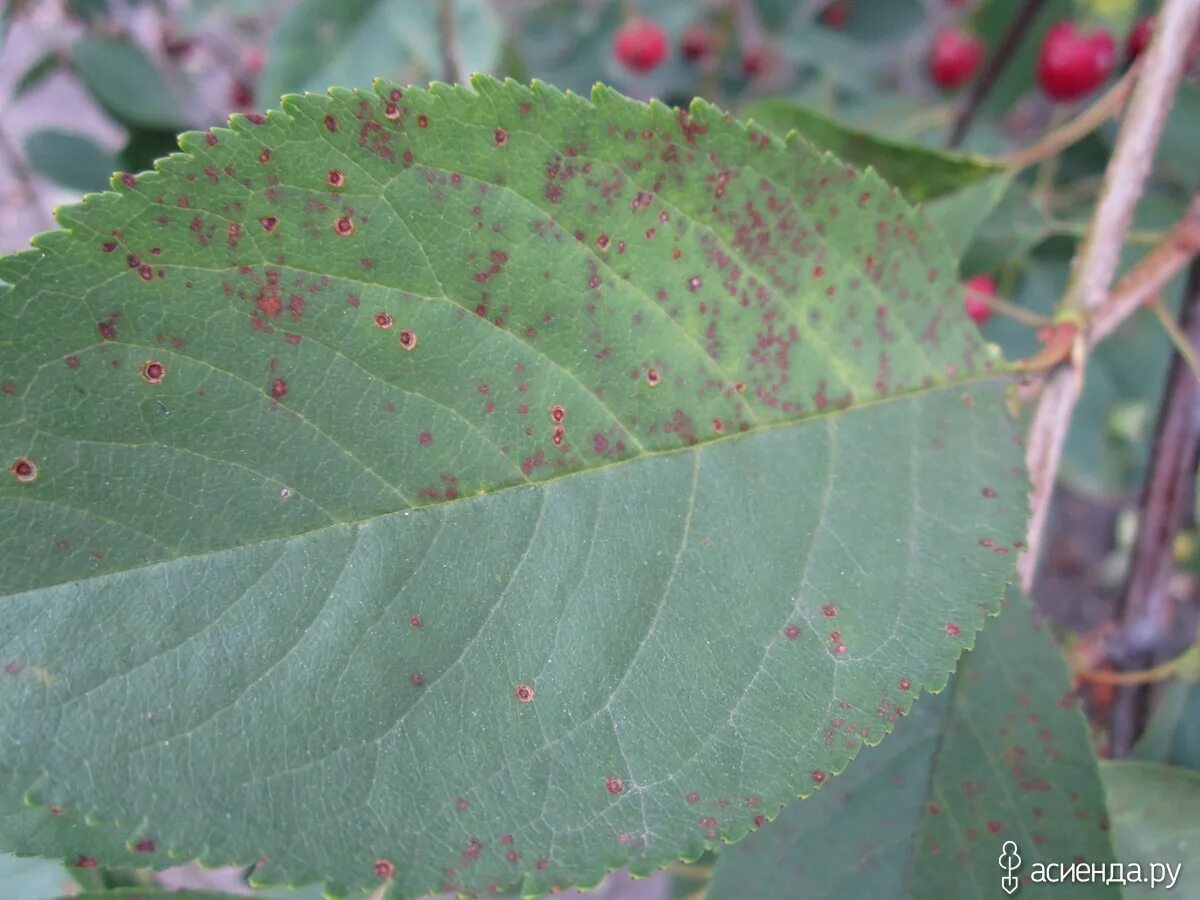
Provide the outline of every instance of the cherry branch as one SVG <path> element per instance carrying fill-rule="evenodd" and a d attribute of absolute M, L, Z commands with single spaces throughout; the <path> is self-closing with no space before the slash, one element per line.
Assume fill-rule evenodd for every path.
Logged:
<path fill-rule="evenodd" d="M 1117 268 L 1124 239 L 1153 163 L 1155 152 L 1183 72 L 1190 40 L 1200 20 L 1200 4 L 1193 0 L 1165 0 L 1156 20 L 1156 25 L 1109 164 L 1089 233 L 1080 246 L 1073 264 L 1073 276 L 1060 306 L 1082 317 L 1104 305 Z M 1033 483 L 1027 552 L 1017 561 L 1023 589 L 1032 589 L 1050 502 L 1073 410 L 1081 390 L 1085 355 L 1082 335 L 1072 355 L 1072 367 L 1061 366 L 1048 375 L 1033 418 L 1027 449 L 1027 463 Z"/>
<path fill-rule="evenodd" d="M 1022 169 L 1057 155 L 1089 134 L 1109 119 L 1121 117 L 1141 67 L 1136 64 L 1097 100 L 1072 119 L 1060 127 L 1052 130 L 1032 145 L 1000 158 L 1001 164 L 1016 169 Z"/>

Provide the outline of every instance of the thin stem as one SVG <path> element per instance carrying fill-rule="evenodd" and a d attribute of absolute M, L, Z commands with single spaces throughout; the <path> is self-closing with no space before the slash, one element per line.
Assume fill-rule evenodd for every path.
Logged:
<path fill-rule="evenodd" d="M 1088 237 L 1079 246 L 1073 265 L 1073 276 L 1060 306 L 1082 318 L 1097 308 L 1112 309 L 1105 304 L 1136 203 L 1141 195 L 1184 68 L 1188 45 L 1200 19 L 1200 4 L 1193 0 L 1165 0 L 1156 19 L 1155 32 L 1144 54 L 1143 66 L 1105 174 L 1105 179 Z M 1027 462 L 1033 483 L 1027 552 L 1017 561 L 1023 589 L 1031 590 L 1051 498 L 1073 410 L 1081 390 L 1085 339 L 1081 337 L 1073 354 L 1073 368 L 1060 367 L 1048 375 L 1033 418 L 1027 446 Z M 1099 314 L 1090 331 L 1098 332 Z"/>
<path fill-rule="evenodd" d="M 1020 170 L 1049 158 L 1056 157 L 1063 151 L 1085 137 L 1110 119 L 1119 117 L 1122 113 L 1136 80 L 1137 63 L 1125 75 L 1097 100 L 1072 119 L 1050 130 L 1032 145 L 1001 158 L 999 162 L 1009 167 Z"/>
<path fill-rule="evenodd" d="M 1166 285 L 1178 275 L 1200 251 L 1200 192 L 1193 197 L 1184 215 L 1163 238 L 1118 284 L 1104 304 L 1091 315 L 1088 332 L 1089 346 L 1094 346 L 1114 331 L 1125 319 L 1148 301 L 1162 292 Z"/>
<path fill-rule="evenodd" d="M 37 185 L 36 177 L 27 164 L 22 153 L 14 144 L 4 128 L 0 126 L 0 153 L 19 185 L 27 206 L 34 210 L 39 220 L 51 229 L 57 227 L 57 223 L 42 201 Z"/>
<path fill-rule="evenodd" d="M 1037 16 L 1048 0 L 1025 0 L 1011 22 L 1007 31 L 988 60 L 982 73 L 973 86 L 948 139 L 947 146 L 951 148 L 961 146 L 978 112 L 996 85 Z"/>
<path fill-rule="evenodd" d="M 1173 357 L 1167 388 L 1161 406 L 1151 461 L 1143 487 L 1137 533 L 1131 553 L 1129 572 L 1119 606 L 1119 633 L 1114 661 L 1124 670 L 1148 669 L 1173 642 L 1178 624 L 1176 602 L 1169 587 L 1174 568 L 1174 540 L 1193 502 L 1197 459 L 1200 455 L 1200 384 L 1178 354 Z M 1117 756 L 1128 754 L 1139 732 L 1149 698 L 1143 688 L 1131 688 L 1119 692 L 1111 721 L 1111 750 Z M 1193 263 L 1181 317 L 1182 330 L 1193 355 L 1200 349 L 1200 263 Z"/>
<path fill-rule="evenodd" d="M 445 81 L 450 84 L 457 84 L 460 80 L 461 67 L 456 29 L 454 5 L 453 0 L 438 0 L 438 26 L 444 77 Z"/>
<path fill-rule="evenodd" d="M 1149 685 L 1176 677 L 1180 668 L 1191 665 L 1191 656 L 1200 646 L 1195 644 L 1189 650 L 1165 662 L 1147 669 L 1132 671 L 1121 671 L 1078 669 L 1073 673 L 1083 679 L 1094 683 L 1114 685 Z"/>
<path fill-rule="evenodd" d="M 1188 341 L 1187 337 L 1181 330 L 1159 297 L 1155 297 L 1144 304 L 1154 312 L 1176 351 L 1185 362 L 1195 378 L 1200 381 L 1200 363 L 1195 350 Z"/>
<path fill-rule="evenodd" d="M 1125 236 L 1125 244 L 1156 247 L 1167 238 L 1169 232 L 1146 230 L 1130 229 Z M 1088 233 L 1088 224 L 1083 222 L 1057 221 L 1050 226 L 1049 234 L 1084 238 Z"/>

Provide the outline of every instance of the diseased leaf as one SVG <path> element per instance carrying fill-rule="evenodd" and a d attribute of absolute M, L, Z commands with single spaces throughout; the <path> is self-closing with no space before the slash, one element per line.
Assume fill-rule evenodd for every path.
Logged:
<path fill-rule="evenodd" d="M 367 88 L 377 76 L 427 80 L 445 76 L 438 24 L 438 2 L 423 0 L 301 0 L 272 33 L 259 92 L 263 97 L 275 97 L 290 91 L 322 90 L 331 83 Z M 501 31 L 499 21 L 485 0 L 454 0 L 457 47 L 464 74 L 491 70 L 498 56 Z"/>
<path fill-rule="evenodd" d="M 848 128 L 836 120 L 789 101 L 780 99 L 766 99 L 753 104 L 744 111 L 747 117 L 780 135 L 794 131 L 813 143 L 860 167 L 871 166 L 912 200 L 929 200 L 965 187 L 1000 171 L 1000 167 L 981 157 L 936 151 L 917 145 L 900 143 L 877 135 Z"/>
<path fill-rule="evenodd" d="M 2 778 L 0 782 L 0 847 L 24 857 L 40 857 L 60 860 L 70 866 L 90 868 L 102 859 L 107 867 L 121 867 L 166 866 L 176 864 L 169 859 L 159 841 L 139 822 L 125 829 L 87 823 L 79 810 L 57 805 L 52 807 L 25 805 L 21 782 L 11 778 Z"/>
<path fill-rule="evenodd" d="M 1132 863 L 1140 863 L 1144 879 L 1149 880 L 1149 864 L 1156 863 L 1182 867 L 1176 882 L 1172 887 L 1172 894 L 1187 897 L 1200 896 L 1200 868 L 1195 864 L 1200 855 L 1200 774 L 1192 770 L 1138 761 L 1100 761 L 1100 771 L 1108 797 L 1118 858 L 1127 866 Z M 1129 883 L 1123 890 L 1126 897 L 1149 897 L 1159 894 L 1148 883 Z"/>
<path fill-rule="evenodd" d="M 1025 892 L 1033 862 L 1070 862 L 1077 857 L 1097 864 L 1113 860 L 1102 791 L 1086 722 L 1072 699 L 1066 666 L 1044 620 L 1032 610 L 1028 600 L 1014 592 L 1000 617 L 980 634 L 976 647 L 962 658 L 956 675 L 942 694 L 922 697 L 881 746 L 869 749 L 843 774 L 830 780 L 814 798 L 792 804 L 740 845 L 721 850 L 707 899 L 793 896 L 789 886 L 803 885 L 806 896 L 832 896 L 850 882 L 857 897 L 1000 897 L 999 857 L 1006 840 L 1017 843 Z M 1055 895 L 1086 897 L 1120 896 L 1115 886 L 1055 885 Z M 896 709 L 880 707 L 885 718 L 897 715 Z"/>
<path fill-rule="evenodd" d="M 80 810 L 211 865 L 269 860 L 263 879 L 349 891 L 391 880 L 392 896 L 592 883 L 621 864 L 638 874 L 745 834 L 754 822 L 879 740 L 920 690 L 939 688 L 1003 591 L 1023 536 L 1027 489 L 1016 426 L 1004 413 L 1006 381 L 963 312 L 955 264 L 936 232 L 884 183 L 798 141 L 788 146 L 697 101 L 689 111 L 636 103 L 603 88 L 585 99 L 481 78 L 474 86 L 286 97 L 283 110 L 182 139 L 184 153 L 58 214 L 65 227 L 0 267 L 0 432 L 1 541 L 0 760 L 35 802 Z"/>

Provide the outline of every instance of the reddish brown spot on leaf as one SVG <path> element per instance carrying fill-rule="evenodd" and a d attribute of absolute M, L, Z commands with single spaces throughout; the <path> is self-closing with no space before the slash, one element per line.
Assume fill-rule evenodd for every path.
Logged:
<path fill-rule="evenodd" d="M 422 619 L 419 615 L 415 615 L 409 618 L 410 626 L 414 629 L 418 629 L 422 627 L 423 623 Z"/>
<path fill-rule="evenodd" d="M 274 216 L 264 216 L 259 218 L 260 226 L 268 233 L 273 232 L 278 225 L 279 219 Z"/>
<path fill-rule="evenodd" d="M 341 216 L 335 220 L 334 229 L 337 234 L 344 236 L 348 236 L 354 233 L 355 227 L 353 220 L 347 216 Z"/>
<path fill-rule="evenodd" d="M 801 630 L 796 624 L 789 624 L 785 630 L 785 636 L 790 640 L 797 640 L 801 635 Z"/>
<path fill-rule="evenodd" d="M 156 845 L 153 839 L 146 838 L 141 840 L 133 846 L 134 852 L 143 853 L 154 853 L 156 850 Z"/>
<path fill-rule="evenodd" d="M 827 604 L 822 606 L 822 613 L 824 617 L 829 618 L 836 617 L 838 613 L 836 607 L 832 605 Z"/>
<path fill-rule="evenodd" d="M 647 384 L 651 387 L 655 387 L 661 382 L 661 376 L 658 370 L 654 368 L 647 369 L 646 378 Z"/>
<path fill-rule="evenodd" d="M 497 146 L 502 146 L 507 143 L 508 137 L 508 132 L 504 129 L 499 127 L 495 129 L 493 138 L 494 142 Z"/>
<path fill-rule="evenodd" d="M 559 404 L 555 404 L 549 411 L 551 420 L 556 424 L 560 424 L 566 419 L 566 408 Z"/>
<path fill-rule="evenodd" d="M 378 312 L 374 317 L 374 321 L 377 327 L 384 329 L 389 329 L 394 325 L 394 320 L 392 316 L 385 312 Z"/>
<path fill-rule="evenodd" d="M 128 173 L 122 173 L 121 180 L 126 187 L 131 188 L 136 187 L 137 179 L 135 175 Z"/>
<path fill-rule="evenodd" d="M 611 794 L 622 794 L 625 790 L 625 784 L 622 778 L 611 776 L 606 779 L 605 784 L 607 791 Z"/>
<path fill-rule="evenodd" d="M 385 117 L 392 121 L 399 119 L 401 114 L 399 106 L 394 102 L 390 102 L 385 105 L 384 113 Z"/>
<path fill-rule="evenodd" d="M 30 459 L 26 457 L 21 457 L 14 460 L 11 466 L 11 471 L 15 479 L 20 483 L 30 483 L 36 480 L 38 476 L 38 466 Z"/>
<path fill-rule="evenodd" d="M 328 172 L 328 183 L 335 188 L 341 188 L 345 183 L 345 176 L 340 170 L 334 169 Z"/>
<path fill-rule="evenodd" d="M 423 675 L 419 672 L 414 672 L 410 674 L 410 683 L 415 687 L 422 687 L 424 683 Z"/>
<path fill-rule="evenodd" d="M 166 374 L 166 368 L 164 364 L 156 360 L 147 360 L 141 366 L 139 372 L 141 378 L 146 382 L 152 384 L 158 384 L 162 382 Z"/>
<path fill-rule="evenodd" d="M 542 857 L 537 860 L 536 864 L 537 870 L 543 871 L 549 868 L 550 864 L 550 858 Z"/>
<path fill-rule="evenodd" d="M 98 866 L 98 862 L 95 858 L 83 855 L 79 855 L 73 865 L 78 868 L 95 868 Z"/>
<path fill-rule="evenodd" d="M 326 115 L 324 118 L 324 126 L 331 132 L 336 132 L 338 129 L 338 124 L 336 118 L 331 115 Z"/>
<path fill-rule="evenodd" d="M 428 116 L 424 114 L 419 114 L 417 121 L 418 127 L 423 128 L 427 128 L 429 124 L 429 120 Z"/>
<path fill-rule="evenodd" d="M 907 678 L 900 678 L 898 681 L 898 686 L 901 690 L 908 691 L 911 687 L 911 681 Z"/>
<path fill-rule="evenodd" d="M 417 344 L 417 337 L 414 331 L 405 329 L 399 332 L 399 343 L 403 350 L 411 350 L 415 348 Z"/>
<path fill-rule="evenodd" d="M 395 872 L 395 866 L 393 862 L 385 858 L 378 858 L 374 864 L 374 871 L 377 876 L 386 879 L 393 879 Z"/>
<path fill-rule="evenodd" d="M 956 637 L 960 635 L 961 631 L 960 627 L 956 624 L 950 623 L 945 626 L 945 633 L 949 636 Z"/>
<path fill-rule="evenodd" d="M 531 702 L 535 697 L 535 691 L 533 687 L 523 683 L 515 685 L 514 691 L 514 695 L 520 702 L 525 703 Z"/>
<path fill-rule="evenodd" d="M 270 388 L 270 392 L 272 396 L 278 399 L 284 397 L 288 391 L 288 385 L 285 379 L 274 379 Z"/>
<path fill-rule="evenodd" d="M 826 780 L 826 773 L 820 770 L 814 770 L 811 776 L 814 783 L 821 784 Z"/>

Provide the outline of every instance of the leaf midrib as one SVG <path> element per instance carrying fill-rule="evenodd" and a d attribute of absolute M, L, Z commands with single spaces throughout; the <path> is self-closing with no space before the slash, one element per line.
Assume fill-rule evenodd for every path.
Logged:
<path fill-rule="evenodd" d="M 687 453 L 699 452 L 707 447 L 748 439 L 772 431 L 798 427 L 810 422 L 823 421 L 895 403 L 908 402 L 939 391 L 969 387 L 1007 378 L 1011 374 L 1007 368 L 998 367 L 991 372 L 975 373 L 968 377 L 940 382 L 863 401 L 842 409 L 831 408 L 805 416 L 766 423 L 735 433 L 710 437 L 691 445 L 646 451 L 642 455 L 547 477 L 538 481 L 514 483 L 438 502 L 330 522 L 284 535 L 243 542 L 233 546 L 177 556 L 144 564 L 118 568 L 95 574 L 46 583 L 29 589 L 0 595 L 4 598 L 15 598 L 70 584 L 79 584 L 142 570 L 150 570 L 180 562 L 218 556 L 268 544 L 305 538 L 324 531 L 367 526 L 390 517 L 411 515 L 522 490 L 538 490 L 543 486 L 574 478 L 591 476 L 616 467 L 634 465 L 654 459 Z M 157 446 L 174 452 L 180 448 L 154 442 L 137 446 L 144 448 Z M 115 442 L 99 441 L 79 441 L 107 445 Z M 275 482 L 279 479 L 262 474 L 263 479 Z"/>

